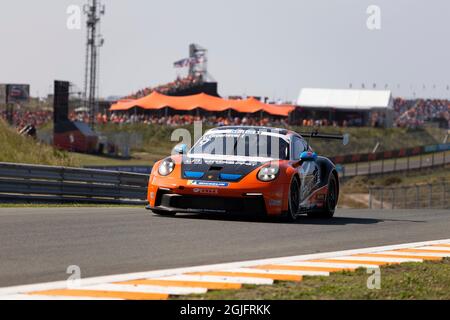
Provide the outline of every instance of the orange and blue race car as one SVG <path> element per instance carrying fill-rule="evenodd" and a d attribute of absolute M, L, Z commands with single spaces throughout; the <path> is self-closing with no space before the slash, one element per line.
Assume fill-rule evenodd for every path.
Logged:
<path fill-rule="evenodd" d="M 255 215 L 284 217 L 294 222 L 302 213 L 313 217 L 328 218 L 333 217 L 339 196 L 339 177 L 335 166 L 328 158 L 319 156 L 314 152 L 309 143 L 311 138 L 334 139 L 341 139 L 348 144 L 348 136 L 324 135 L 314 132 L 306 134 L 300 134 L 290 130 L 273 128 L 245 127 L 221 127 L 210 130 L 189 150 L 185 144 L 176 145 L 171 156 L 156 163 L 151 172 L 148 188 L 148 209 L 158 215 L 173 215 L 180 213 L 250 214 Z"/>

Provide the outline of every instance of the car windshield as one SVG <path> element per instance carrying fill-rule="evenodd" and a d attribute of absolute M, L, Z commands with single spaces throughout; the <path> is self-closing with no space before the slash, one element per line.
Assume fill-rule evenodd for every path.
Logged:
<path fill-rule="evenodd" d="M 196 143 L 189 153 L 191 155 L 216 155 L 231 156 L 269 158 L 281 160 L 285 160 L 289 159 L 289 143 L 280 135 L 268 132 L 252 131 L 233 132 L 225 131 L 223 132 L 219 131 L 206 134 Z"/>

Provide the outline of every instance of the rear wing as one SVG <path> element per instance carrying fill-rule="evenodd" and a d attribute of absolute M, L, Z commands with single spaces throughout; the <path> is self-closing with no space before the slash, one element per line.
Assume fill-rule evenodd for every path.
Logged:
<path fill-rule="evenodd" d="M 298 133 L 305 138 L 312 138 L 323 139 L 338 140 L 342 140 L 343 145 L 348 145 L 349 141 L 349 134 L 340 135 L 328 134 L 322 134 L 317 131 L 313 131 L 311 132 L 305 133 L 307 132 L 302 133 Z"/>

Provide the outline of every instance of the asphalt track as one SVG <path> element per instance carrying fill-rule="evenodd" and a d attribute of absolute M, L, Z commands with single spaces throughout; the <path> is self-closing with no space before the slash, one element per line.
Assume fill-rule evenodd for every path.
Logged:
<path fill-rule="evenodd" d="M 0 208 L 0 287 L 64 280 L 68 279 L 67 266 L 79 265 L 82 278 L 181 267 L 315 253 L 421 241 L 445 239 L 450 237 L 450 210 L 400 210 L 396 211 L 338 210 L 335 220 L 316 220 L 304 218 L 293 224 L 275 221 L 219 217 L 203 217 L 192 215 L 181 215 L 174 218 L 159 217 L 139 208 Z"/>

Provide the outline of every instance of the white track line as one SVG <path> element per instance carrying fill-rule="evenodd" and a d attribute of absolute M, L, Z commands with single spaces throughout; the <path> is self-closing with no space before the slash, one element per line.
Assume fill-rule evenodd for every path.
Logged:
<path fill-rule="evenodd" d="M 312 254 L 278 258 L 246 261 L 231 263 L 208 265 L 184 268 L 180 268 L 128 274 L 90 278 L 81 280 L 81 285 L 84 286 L 109 283 L 113 283 L 134 280 L 163 277 L 171 276 L 195 272 L 216 271 L 237 268 L 246 268 L 261 265 L 272 265 L 280 263 L 341 257 L 352 255 L 368 253 L 377 253 L 396 250 L 401 249 L 414 248 L 442 244 L 450 244 L 450 239 L 443 239 L 445 240 L 430 241 L 383 246 L 359 249 L 340 251 Z M 29 292 L 66 288 L 67 282 L 64 281 L 29 285 L 9 287 L 0 289 L 0 296 L 17 294 Z M 420 253 L 419 255 L 442 256 L 446 256 L 445 253 L 441 255 L 433 253 Z M 414 255 L 411 252 L 404 255 Z M 392 254 L 401 254 L 395 252 Z"/>
<path fill-rule="evenodd" d="M 82 290 L 102 291 L 123 292 L 147 293 L 164 294 L 179 295 L 198 294 L 202 294 L 207 292 L 207 288 L 200 288 L 178 287 L 150 286 L 151 285 L 133 285 L 111 284 L 104 284 L 100 285 L 97 285 L 86 287 L 79 288 Z"/>
<path fill-rule="evenodd" d="M 370 261 L 378 262 L 395 263 L 416 262 L 423 262 L 423 260 L 421 259 L 409 258 L 399 258 L 391 257 L 393 258 L 379 257 L 371 257 L 373 256 L 368 257 L 352 256 L 349 256 L 345 257 L 331 258 L 328 260 L 339 260 Z M 383 253 L 378 253 L 381 254 L 385 254 Z"/>
<path fill-rule="evenodd" d="M 281 264 L 277 264 L 277 265 L 284 266 L 288 266 L 309 267 L 315 267 L 332 268 L 353 269 L 359 268 L 358 267 L 358 265 L 354 264 L 336 262 L 338 263 L 324 262 L 312 262 L 306 261 L 304 262 L 290 262 Z M 365 267 L 375 268 L 378 266 L 374 265 L 371 265 L 368 264 L 360 266 Z"/>
<path fill-rule="evenodd" d="M 435 257 L 441 257 L 441 258 L 450 256 L 450 254 L 443 253 L 427 252 L 407 252 L 391 251 L 387 251 L 385 252 L 378 253 L 376 254 L 391 255 L 397 255 L 412 256 Z"/>
<path fill-rule="evenodd" d="M 251 273 L 256 274 L 254 273 L 259 273 L 268 275 L 273 274 L 287 275 L 308 276 L 329 276 L 329 272 L 321 271 L 306 271 L 284 270 L 262 269 L 248 268 L 236 268 L 232 269 L 225 269 L 220 271 L 230 272 Z"/>
<path fill-rule="evenodd" d="M 272 285 L 274 281 L 272 279 L 262 278 L 244 277 L 236 276 L 238 277 L 230 276 L 204 276 L 194 275 L 183 274 L 169 277 L 157 278 L 154 280 L 164 280 L 187 281 L 206 282 L 229 283 L 249 284 L 258 285 Z"/>

